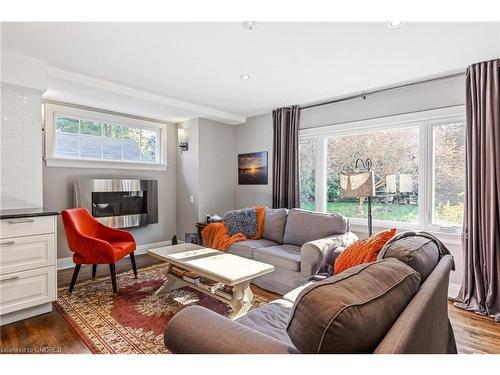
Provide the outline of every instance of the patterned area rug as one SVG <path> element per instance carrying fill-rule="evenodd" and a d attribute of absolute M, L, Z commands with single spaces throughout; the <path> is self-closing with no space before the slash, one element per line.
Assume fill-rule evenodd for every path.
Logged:
<path fill-rule="evenodd" d="M 182 288 L 160 296 L 155 296 L 154 292 L 161 287 L 166 279 L 165 272 L 165 264 L 140 269 L 138 279 L 134 278 L 132 271 L 127 272 L 117 275 L 118 293 L 113 296 L 110 278 L 106 277 L 81 283 L 77 283 L 71 295 L 67 291 L 68 287 L 58 289 L 58 299 L 55 306 L 93 353 L 114 354 L 145 354 L 168 353 L 163 342 L 163 335 L 166 325 L 173 316 L 182 309 L 191 305 L 198 305 L 203 306 L 222 315 L 227 316 L 230 310 L 229 306 L 209 296 L 188 287 Z M 258 295 L 254 295 L 253 308 L 265 305 L 269 301 Z"/>

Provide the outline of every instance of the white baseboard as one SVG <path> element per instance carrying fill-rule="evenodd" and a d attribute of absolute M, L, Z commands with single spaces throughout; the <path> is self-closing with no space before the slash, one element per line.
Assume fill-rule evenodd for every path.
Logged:
<path fill-rule="evenodd" d="M 449 283 L 448 294 L 448 298 L 451 300 L 456 300 L 454 299 L 458 296 L 461 286 L 460 284 L 453 283 Z"/>
<path fill-rule="evenodd" d="M 0 326 L 1 326 L 21 320 L 23 320 L 35 316 L 47 313 L 52 311 L 53 305 L 52 307 L 52 302 L 48 302 L 43 304 L 5 314 L 0 316 Z"/>
<path fill-rule="evenodd" d="M 169 241 L 164 241 L 153 243 L 138 245 L 134 253 L 135 255 L 146 254 L 149 249 L 162 247 L 171 245 L 171 240 L 167 240 Z M 60 270 L 74 267 L 74 265 L 72 257 L 63 258 L 57 259 L 57 270 Z M 183 241 L 178 241 L 178 243 L 183 243 Z"/>
<path fill-rule="evenodd" d="M 60 270 L 74 267 L 74 265 L 72 257 L 68 257 L 64 258 L 61 258 L 57 259 L 57 270 Z"/>

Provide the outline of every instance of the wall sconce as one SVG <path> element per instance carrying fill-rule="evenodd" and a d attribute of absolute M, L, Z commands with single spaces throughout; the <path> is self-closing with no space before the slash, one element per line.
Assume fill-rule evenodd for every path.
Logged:
<path fill-rule="evenodd" d="M 178 139 L 179 147 L 181 150 L 181 152 L 187 151 L 188 149 L 188 138 L 186 132 L 187 131 L 183 128 L 178 128 Z"/>

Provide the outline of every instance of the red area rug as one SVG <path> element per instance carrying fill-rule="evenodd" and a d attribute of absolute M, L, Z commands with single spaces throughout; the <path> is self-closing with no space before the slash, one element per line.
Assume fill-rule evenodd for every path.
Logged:
<path fill-rule="evenodd" d="M 114 296 L 111 290 L 111 282 L 109 277 L 102 278 L 81 283 L 77 283 L 71 295 L 67 292 L 67 288 L 60 288 L 58 292 L 58 299 L 55 306 L 93 353 L 112 354 L 144 354 L 169 353 L 163 342 L 163 335 L 166 325 L 173 316 L 182 309 L 191 305 L 198 305 L 203 306 L 222 315 L 227 316 L 230 310 L 229 306 L 207 295 L 187 287 L 176 290 L 162 296 L 157 296 L 153 293 L 161 287 L 166 279 L 165 272 L 165 265 L 157 265 L 140 269 L 138 279 L 134 278 L 132 271 L 127 272 L 117 275 L 118 293 Z M 258 295 L 254 295 L 253 308 L 264 305 L 269 301 Z"/>

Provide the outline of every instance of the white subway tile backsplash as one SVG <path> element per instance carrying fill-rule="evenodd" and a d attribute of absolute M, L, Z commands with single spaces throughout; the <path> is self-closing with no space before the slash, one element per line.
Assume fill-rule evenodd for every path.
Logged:
<path fill-rule="evenodd" d="M 41 95 L 36 95 L 21 88 L 14 88 L 10 86 L 8 88 L 2 87 L 1 91 L 0 140 L 1 144 L 0 157 L 1 165 L 0 208 L 16 208 L 42 206 L 42 136 Z"/>

